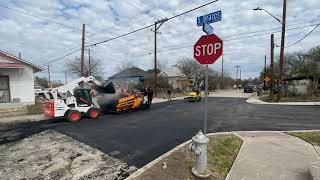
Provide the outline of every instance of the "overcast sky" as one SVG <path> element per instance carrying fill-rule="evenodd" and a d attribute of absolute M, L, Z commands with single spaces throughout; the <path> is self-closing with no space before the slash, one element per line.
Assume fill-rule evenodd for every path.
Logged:
<path fill-rule="evenodd" d="M 3 5 L 49 19 L 74 28 L 70 28 L 32 17 L 0 7 L 0 49 L 16 55 L 21 52 L 23 58 L 33 63 L 41 65 L 49 61 L 64 55 L 79 48 L 81 43 L 81 34 L 79 30 L 84 22 L 87 29 L 86 45 L 114 37 L 151 24 L 160 19 L 170 17 L 211 1 L 208 0 L 1 0 L 0 5 Z M 269 65 L 270 43 L 270 32 L 280 30 L 280 23 L 263 11 L 252 11 L 258 6 L 268 10 L 280 18 L 282 13 L 282 0 L 219 0 L 219 1 L 197 10 L 164 23 L 160 29 L 161 33 L 158 37 L 158 47 L 161 52 L 158 53 L 158 59 L 169 67 L 173 65 L 181 58 L 193 58 L 193 45 L 203 33 L 201 27 L 196 26 L 196 17 L 222 9 L 222 21 L 213 24 L 216 34 L 224 40 L 225 69 L 228 74 L 235 77 L 236 65 L 242 66 L 242 78 L 257 77 L 264 64 L 264 55 L 267 54 Z M 96 46 L 92 48 L 92 56 L 101 60 L 104 66 L 104 73 L 106 77 L 113 75 L 120 64 L 128 61 L 143 69 L 150 69 L 153 65 L 153 55 L 154 41 L 153 32 L 149 28 L 125 37 Z M 306 26 L 320 23 L 320 0 L 288 0 L 287 25 L 286 44 L 290 45 L 304 36 L 314 28 L 314 26 L 305 27 L 292 30 L 296 27 Z M 286 49 L 286 52 L 305 51 L 312 47 L 319 45 L 320 39 L 320 28 L 296 45 Z M 65 63 L 76 56 L 80 57 L 80 51 L 52 64 L 52 80 L 64 80 Z M 221 60 L 219 60 L 213 65 L 209 65 L 219 72 L 221 68 Z M 275 42 L 280 45 L 280 33 L 275 33 Z M 249 36 L 255 34 L 266 34 L 258 36 L 238 39 L 238 37 Z M 48 72 L 44 71 L 36 75 L 45 76 Z M 279 47 L 275 53 L 279 55 Z M 98 34 L 90 37 L 93 33 Z M 71 80 L 72 76 L 67 76 Z"/>

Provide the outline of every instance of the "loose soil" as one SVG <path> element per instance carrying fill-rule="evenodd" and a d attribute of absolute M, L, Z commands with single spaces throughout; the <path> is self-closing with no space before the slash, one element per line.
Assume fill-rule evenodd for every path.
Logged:
<path fill-rule="evenodd" d="M 194 155 L 190 151 L 188 145 L 187 145 L 157 163 L 149 169 L 136 178 L 138 180 L 151 180 L 149 179 L 158 180 L 194 180 L 198 179 L 191 173 L 191 169 L 193 165 L 194 159 Z M 214 135 L 209 137 L 210 139 L 208 147 L 208 166 L 211 171 L 211 176 L 207 179 L 214 180 L 224 180 L 226 177 L 240 149 L 242 142 L 242 140 L 237 137 L 233 135 Z M 167 166 L 166 168 L 163 166 Z"/>

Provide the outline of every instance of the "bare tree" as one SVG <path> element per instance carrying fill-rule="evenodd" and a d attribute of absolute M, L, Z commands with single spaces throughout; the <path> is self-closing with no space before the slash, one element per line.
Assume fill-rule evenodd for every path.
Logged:
<path fill-rule="evenodd" d="M 166 71 L 168 68 L 168 61 L 166 60 L 158 60 L 157 63 L 157 68 L 161 71 Z"/>
<path fill-rule="evenodd" d="M 84 76 L 89 76 L 90 74 L 95 77 L 99 79 L 103 79 L 103 66 L 101 62 L 101 60 L 95 58 L 91 58 L 90 62 L 90 66 L 89 66 L 89 62 L 87 61 L 84 62 Z M 66 65 L 67 70 L 73 75 L 81 77 L 80 76 L 80 59 L 79 57 L 75 57 L 73 60 L 69 60 Z M 90 67 L 90 70 L 89 68 Z"/>
<path fill-rule="evenodd" d="M 184 58 L 180 60 L 179 60 L 176 65 L 173 66 L 176 67 L 181 71 L 182 75 L 183 73 L 190 81 L 191 79 L 195 80 L 195 82 L 199 83 L 204 71 L 204 67 L 202 66 L 194 60 L 189 58 Z"/>
<path fill-rule="evenodd" d="M 132 63 L 130 62 L 121 62 L 121 63 L 117 68 L 117 72 L 121 72 L 129 68 L 130 68 L 134 67 Z"/>

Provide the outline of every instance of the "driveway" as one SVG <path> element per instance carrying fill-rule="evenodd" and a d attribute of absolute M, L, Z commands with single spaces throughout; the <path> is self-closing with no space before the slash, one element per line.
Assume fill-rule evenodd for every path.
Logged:
<path fill-rule="evenodd" d="M 139 112 L 130 112 L 119 115 L 106 115 L 97 120 L 83 120 L 79 123 L 71 123 L 65 122 L 53 123 L 49 121 L 22 124 L 14 127 L 2 127 L 0 130 L 0 143 L 15 141 L 46 129 L 54 129 L 61 133 L 65 134 L 85 143 L 136 167 L 141 167 L 181 143 L 189 139 L 202 127 L 203 107 L 203 101 L 199 103 L 190 103 L 183 100 L 154 104 L 150 110 Z M 291 130 L 314 129 L 320 129 L 319 117 L 320 115 L 320 106 L 283 106 L 247 104 L 245 98 L 219 97 L 210 97 L 208 103 L 209 103 L 208 122 L 208 132 L 241 131 L 268 130 Z"/>

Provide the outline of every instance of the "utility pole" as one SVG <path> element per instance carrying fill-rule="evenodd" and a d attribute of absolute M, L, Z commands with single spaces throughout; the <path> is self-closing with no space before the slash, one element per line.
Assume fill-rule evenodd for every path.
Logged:
<path fill-rule="evenodd" d="M 236 67 L 236 86 L 237 84 L 238 78 L 238 74 L 240 66 L 238 65 L 234 67 Z"/>
<path fill-rule="evenodd" d="M 275 76 L 274 61 L 274 34 L 271 34 L 271 46 L 270 51 L 271 49 L 270 58 L 270 64 L 271 74 L 270 83 L 271 81 L 270 86 L 270 99 L 273 100 L 274 92 L 274 82 Z"/>
<path fill-rule="evenodd" d="M 221 89 L 224 89 L 224 57 L 222 54 L 222 65 L 221 69 L 222 67 L 221 72 Z"/>
<path fill-rule="evenodd" d="M 52 88 L 51 78 L 50 73 L 50 65 L 47 65 L 48 77 L 48 81 L 49 85 L 48 83 L 49 88 Z"/>
<path fill-rule="evenodd" d="M 241 72 L 242 72 L 240 68 L 240 85 L 241 83 Z"/>
<path fill-rule="evenodd" d="M 85 40 L 85 24 L 83 24 L 82 29 L 82 38 L 81 51 L 81 55 L 80 74 L 81 78 L 84 74 L 84 56 Z"/>
<path fill-rule="evenodd" d="M 287 0 L 283 0 L 283 8 L 282 25 L 281 41 L 280 58 L 280 78 L 279 76 L 277 91 L 278 89 L 277 96 L 277 101 L 280 102 L 281 98 L 283 84 L 284 76 L 284 49 L 285 41 L 286 19 L 286 18 Z"/>
<path fill-rule="evenodd" d="M 154 24 L 154 30 L 150 30 L 154 32 L 154 80 L 153 85 L 154 93 L 154 97 L 157 97 L 157 36 L 158 32 L 160 34 L 158 31 L 159 29 L 167 19 L 161 19 L 163 20 L 156 21 Z"/>
<path fill-rule="evenodd" d="M 90 77 L 91 75 L 91 58 L 90 47 L 88 50 L 88 69 L 89 73 L 88 71 Z"/>
<path fill-rule="evenodd" d="M 65 84 L 67 84 L 67 71 L 65 69 Z"/>
<path fill-rule="evenodd" d="M 266 60 L 267 58 L 265 54 L 264 65 L 264 78 L 263 83 L 264 81 L 264 86 L 263 87 L 265 91 L 266 88 L 266 79 L 265 81 L 267 72 L 266 65 Z"/>

